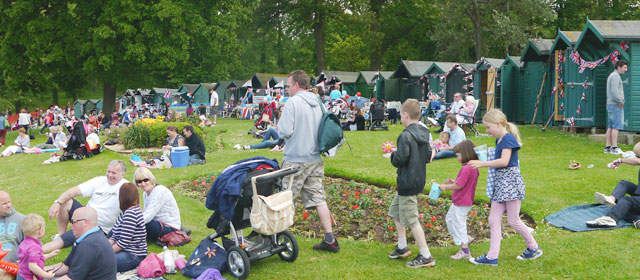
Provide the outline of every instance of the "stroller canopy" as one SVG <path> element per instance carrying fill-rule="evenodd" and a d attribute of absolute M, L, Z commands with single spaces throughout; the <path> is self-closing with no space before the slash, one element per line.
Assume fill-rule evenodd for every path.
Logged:
<path fill-rule="evenodd" d="M 227 167 L 214 181 L 210 189 L 206 199 L 205 205 L 209 210 L 220 211 L 222 216 L 227 220 L 231 220 L 234 214 L 235 203 L 240 197 L 242 193 L 242 187 L 248 173 L 262 165 L 267 165 L 277 170 L 279 166 L 276 159 L 268 159 L 264 157 L 255 157 L 239 161 Z"/>

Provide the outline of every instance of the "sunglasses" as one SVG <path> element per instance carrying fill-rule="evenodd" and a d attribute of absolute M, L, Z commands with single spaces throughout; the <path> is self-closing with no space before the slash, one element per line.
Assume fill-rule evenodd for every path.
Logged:
<path fill-rule="evenodd" d="M 80 221 L 87 220 L 85 219 L 81 219 L 73 220 L 75 219 L 70 219 L 70 223 L 73 224 L 74 224 Z"/>
<path fill-rule="evenodd" d="M 136 184 L 140 184 L 144 182 L 146 182 L 144 183 L 151 181 L 147 178 L 139 180 L 135 180 Z"/>

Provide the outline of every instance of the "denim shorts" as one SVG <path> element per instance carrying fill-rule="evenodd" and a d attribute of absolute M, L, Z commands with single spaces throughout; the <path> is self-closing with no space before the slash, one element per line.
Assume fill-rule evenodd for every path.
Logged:
<path fill-rule="evenodd" d="M 606 104 L 608 118 L 607 119 L 607 128 L 619 130 L 623 130 L 624 116 L 624 108 L 619 107 L 618 104 Z"/>

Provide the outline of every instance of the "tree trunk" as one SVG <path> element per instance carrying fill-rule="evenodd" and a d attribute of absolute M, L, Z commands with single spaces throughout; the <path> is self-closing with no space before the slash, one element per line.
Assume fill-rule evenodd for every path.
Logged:
<path fill-rule="evenodd" d="M 52 91 L 52 104 L 54 104 L 58 105 L 59 103 L 59 98 L 58 93 L 56 89 L 55 89 L 53 90 Z"/>
<path fill-rule="evenodd" d="M 482 30 L 480 14 L 478 6 L 477 0 L 471 0 L 472 6 L 473 11 L 468 13 L 474 25 L 475 37 L 475 51 L 476 59 L 480 59 L 482 56 Z"/>
<path fill-rule="evenodd" d="M 116 95 L 116 85 L 105 81 L 103 84 L 103 107 L 102 112 L 104 112 L 108 117 L 112 113 L 115 107 Z"/>
<path fill-rule="evenodd" d="M 315 43 L 316 47 L 317 69 L 319 73 L 326 70 L 325 43 L 325 37 L 324 12 L 320 6 L 323 5 L 322 0 L 315 0 L 315 11 L 313 25 Z"/>
<path fill-rule="evenodd" d="M 382 48 L 382 44 L 383 40 L 378 36 L 380 24 L 380 14 L 383 3 L 387 0 L 370 0 L 369 2 L 370 8 L 374 15 L 371 25 L 370 30 L 371 37 L 370 40 L 371 51 L 370 56 L 370 65 L 369 70 L 373 71 L 380 70 L 382 62 L 383 53 Z"/>

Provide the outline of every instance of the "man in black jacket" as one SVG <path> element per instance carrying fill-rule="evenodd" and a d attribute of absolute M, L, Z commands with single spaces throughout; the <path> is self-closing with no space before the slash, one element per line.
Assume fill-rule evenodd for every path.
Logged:
<path fill-rule="evenodd" d="M 186 138 L 186 144 L 189 149 L 189 165 L 201 164 L 205 164 L 205 157 L 206 149 L 204 144 L 202 140 L 198 135 L 194 133 L 193 127 L 190 125 L 188 125 L 183 128 L 183 132 Z"/>

